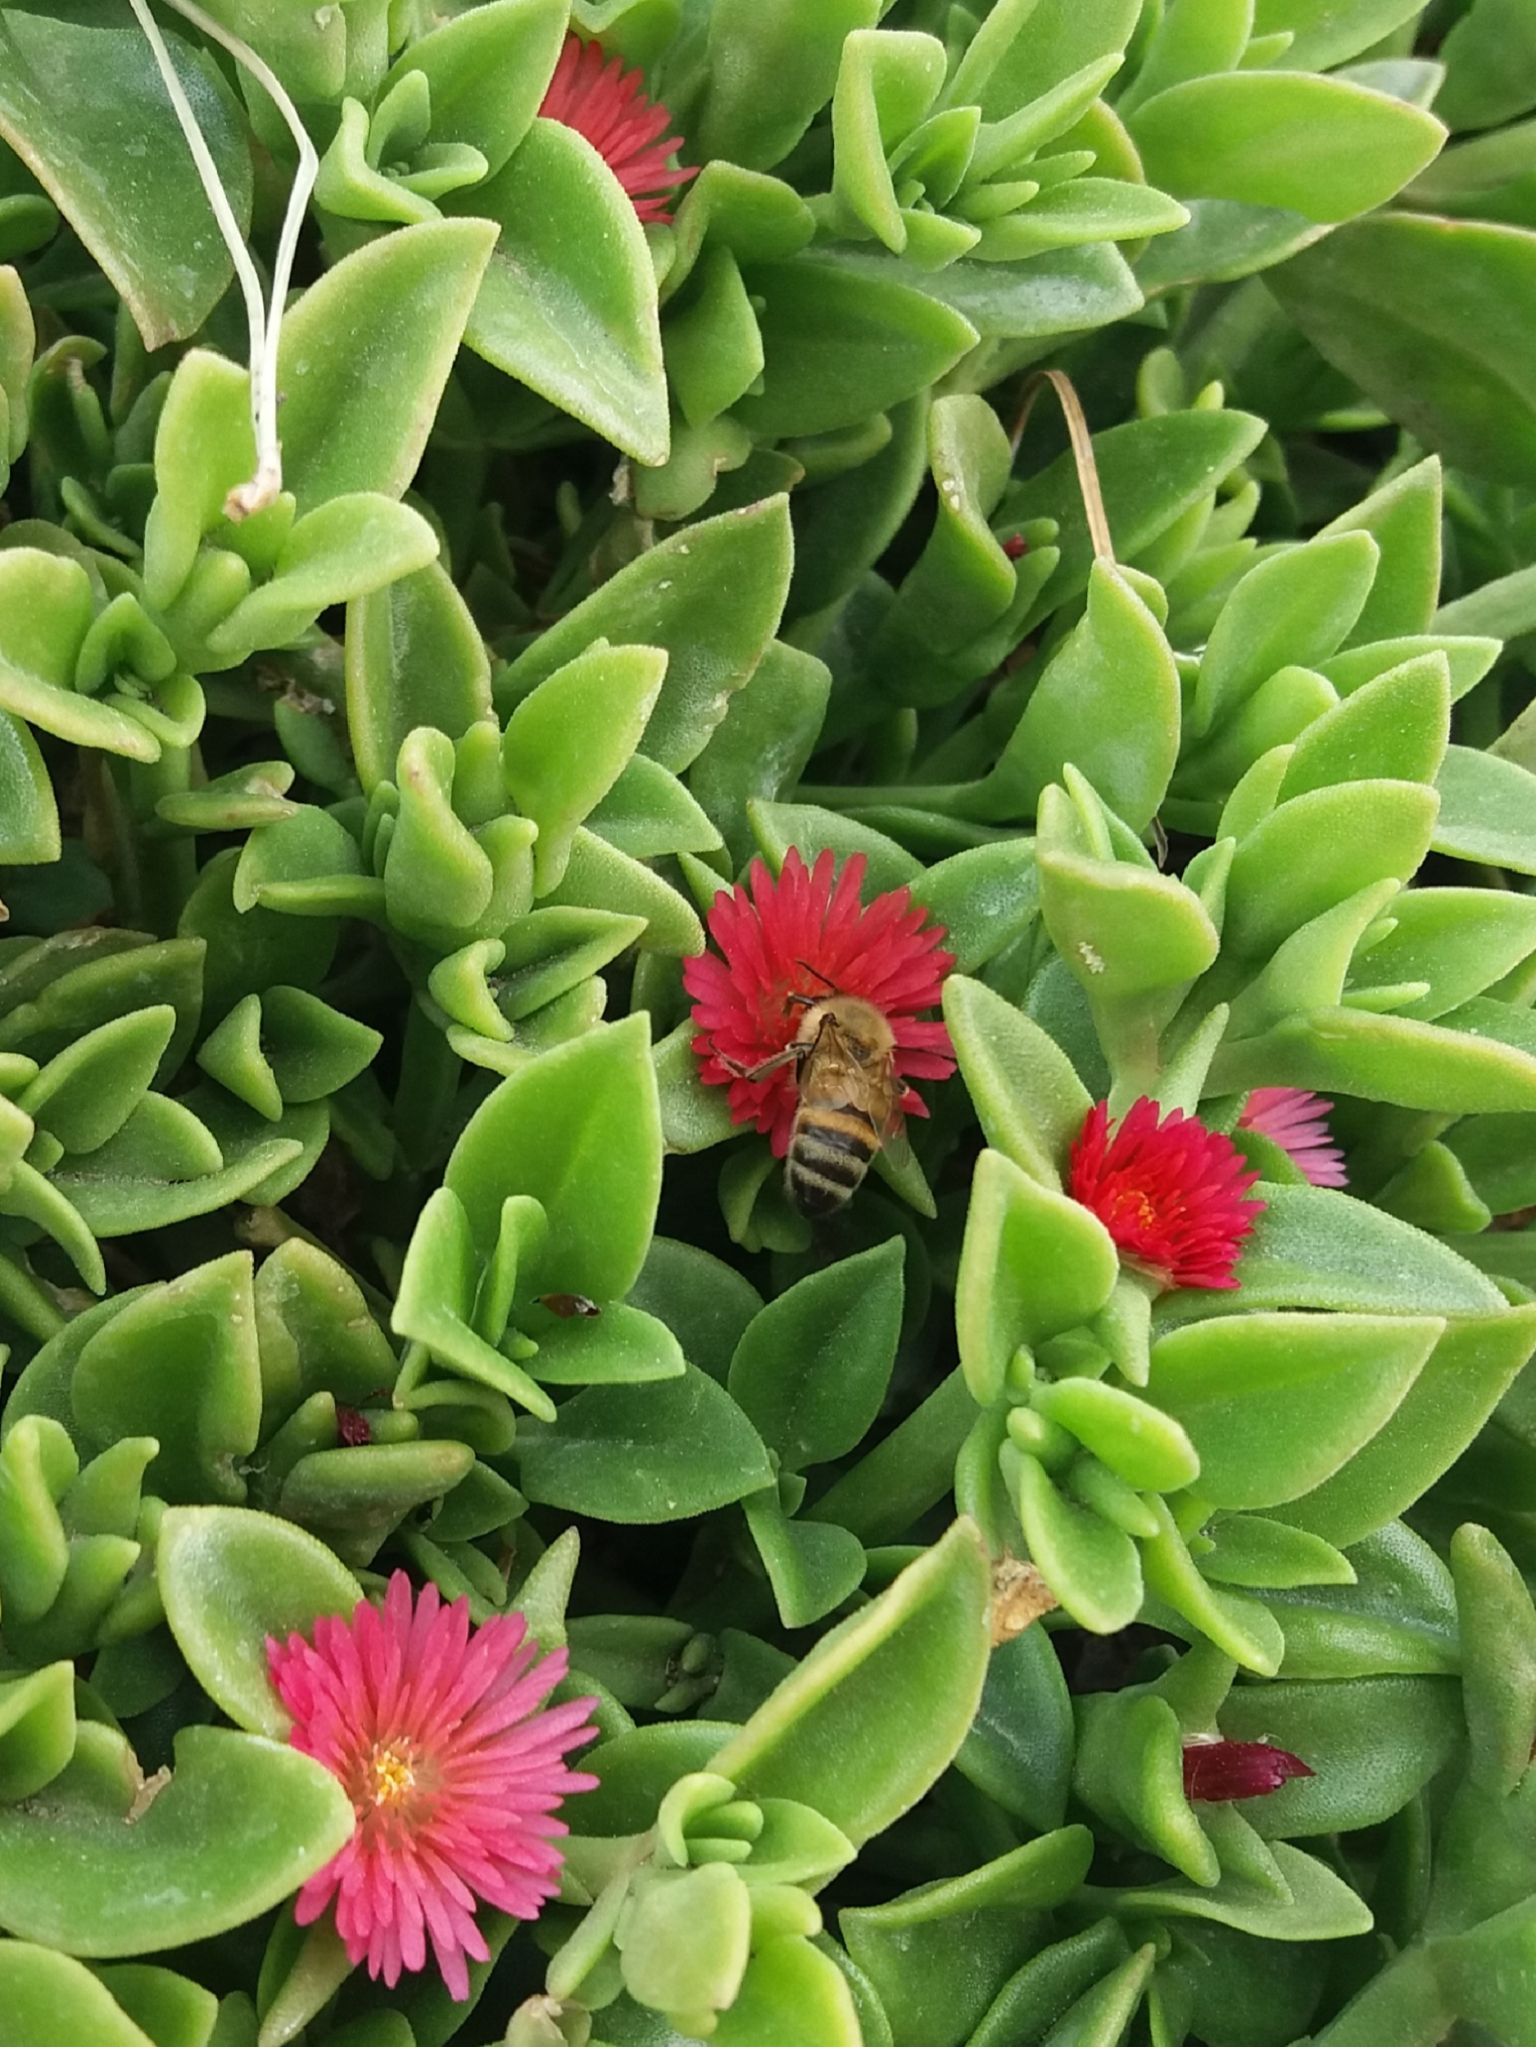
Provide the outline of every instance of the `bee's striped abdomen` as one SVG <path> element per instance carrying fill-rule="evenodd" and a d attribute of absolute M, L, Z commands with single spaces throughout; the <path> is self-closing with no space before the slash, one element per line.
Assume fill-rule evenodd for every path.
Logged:
<path fill-rule="evenodd" d="M 786 1162 L 786 1179 L 792 1199 L 801 1212 L 809 1216 L 827 1215 L 843 1205 L 860 1185 L 879 1145 L 874 1121 L 857 1105 L 833 1103 L 802 1103 L 794 1127 Z"/>

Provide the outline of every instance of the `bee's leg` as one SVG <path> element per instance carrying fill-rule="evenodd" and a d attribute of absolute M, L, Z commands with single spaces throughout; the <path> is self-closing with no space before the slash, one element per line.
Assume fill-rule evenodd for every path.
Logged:
<path fill-rule="evenodd" d="M 723 1066 L 731 1073 L 750 1082 L 757 1082 L 788 1065 L 798 1061 L 803 1049 L 792 1045 L 754 1067 L 747 1067 L 717 1051 L 715 1055 Z"/>

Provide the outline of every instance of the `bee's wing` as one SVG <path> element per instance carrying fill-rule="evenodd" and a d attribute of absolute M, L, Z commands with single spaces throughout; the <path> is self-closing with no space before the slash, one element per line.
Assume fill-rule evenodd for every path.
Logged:
<path fill-rule="evenodd" d="M 882 1112 L 875 1118 L 882 1149 L 887 1155 L 893 1167 L 899 1169 L 912 1162 L 912 1152 L 905 1133 L 905 1119 L 901 1107 L 904 1085 L 892 1075 L 886 1084 L 885 1097 L 879 1105 Z"/>

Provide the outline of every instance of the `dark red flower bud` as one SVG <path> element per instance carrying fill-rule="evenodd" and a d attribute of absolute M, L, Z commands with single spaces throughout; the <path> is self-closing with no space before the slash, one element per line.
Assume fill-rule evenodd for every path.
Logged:
<path fill-rule="evenodd" d="M 1004 537 L 1001 543 L 1003 551 L 1010 560 L 1018 560 L 1028 553 L 1029 545 L 1022 535 L 1016 533 Z"/>
<path fill-rule="evenodd" d="M 1293 1754 L 1265 1742 L 1219 1740 L 1186 1742 L 1183 1748 L 1183 1781 L 1185 1796 L 1192 1801 L 1223 1802 L 1271 1794 L 1292 1778 L 1314 1776 L 1311 1766 Z"/>
<path fill-rule="evenodd" d="M 337 1432 L 342 1446 L 356 1447 L 368 1444 L 372 1441 L 372 1428 L 368 1417 L 358 1409 L 339 1405 L 336 1409 Z"/>

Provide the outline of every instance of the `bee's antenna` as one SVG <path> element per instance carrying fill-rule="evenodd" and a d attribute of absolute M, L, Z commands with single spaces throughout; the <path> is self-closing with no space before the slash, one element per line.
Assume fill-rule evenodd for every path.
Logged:
<path fill-rule="evenodd" d="M 797 958 L 795 963 L 814 978 L 820 981 L 825 989 L 834 994 L 838 993 L 836 986 L 831 980 L 808 962 L 802 959 Z"/>

